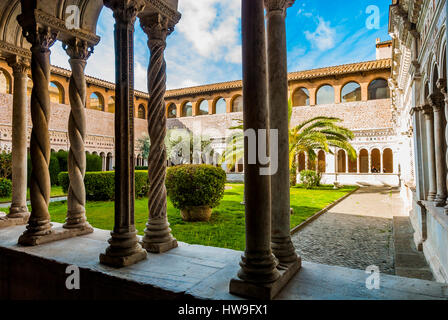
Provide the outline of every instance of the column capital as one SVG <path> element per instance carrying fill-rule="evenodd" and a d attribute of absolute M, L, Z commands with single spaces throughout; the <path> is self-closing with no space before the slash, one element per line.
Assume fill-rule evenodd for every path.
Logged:
<path fill-rule="evenodd" d="M 94 51 L 93 46 L 89 46 L 87 42 L 88 41 L 77 39 L 79 38 L 74 38 L 72 39 L 67 41 L 63 43 L 63 48 L 71 59 L 82 60 L 87 60 L 93 52 Z"/>
<path fill-rule="evenodd" d="M 285 18 L 286 14 L 286 9 L 290 7 L 294 4 L 295 0 L 264 0 L 265 8 L 266 8 L 267 16 L 268 17 L 271 15 L 278 14 L 282 14 Z"/>
<path fill-rule="evenodd" d="M 30 23 L 26 22 L 24 16 L 20 15 L 17 19 L 22 27 L 22 33 L 23 35 L 31 45 L 31 51 L 36 50 L 42 52 L 50 51 L 48 49 L 56 42 L 59 31 L 54 30 L 47 26 L 43 26 L 35 23 Z"/>
<path fill-rule="evenodd" d="M 7 59 L 7 61 L 8 65 L 13 69 L 13 73 L 16 74 L 26 74 L 27 71 L 30 66 L 30 61 L 27 59 L 17 56 L 12 56 Z"/>
<path fill-rule="evenodd" d="M 103 0 L 105 6 L 109 8 L 113 11 L 113 15 L 117 22 L 129 25 L 134 25 L 137 15 L 144 9 L 145 5 L 145 0 Z"/>
<path fill-rule="evenodd" d="M 444 104 L 444 96 L 440 91 L 432 93 L 428 96 L 428 100 L 429 104 L 433 109 L 434 112 L 436 112 L 440 111 Z"/>
<path fill-rule="evenodd" d="M 444 78 L 439 78 L 436 82 L 436 86 L 445 97 L 446 99 L 447 95 L 447 80 Z"/>
<path fill-rule="evenodd" d="M 174 31 L 174 27 L 168 18 L 158 13 L 146 15 L 140 17 L 140 21 L 141 27 L 148 37 L 148 45 L 150 48 L 155 45 L 156 46 L 166 46 L 166 38 Z"/>
<path fill-rule="evenodd" d="M 420 112 L 421 110 L 425 116 L 429 116 L 433 114 L 433 110 L 431 106 L 429 104 L 425 104 L 418 107 Z"/>

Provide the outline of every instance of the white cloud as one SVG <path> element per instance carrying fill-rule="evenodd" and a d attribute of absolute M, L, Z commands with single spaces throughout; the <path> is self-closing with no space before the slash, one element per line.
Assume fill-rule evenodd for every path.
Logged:
<path fill-rule="evenodd" d="M 336 30 L 330 26 L 330 22 L 325 21 L 322 17 L 318 17 L 319 23 L 315 31 L 314 32 L 306 31 L 304 32 L 307 39 L 309 41 L 320 50 L 323 51 L 330 49 L 332 49 L 335 45 Z"/>

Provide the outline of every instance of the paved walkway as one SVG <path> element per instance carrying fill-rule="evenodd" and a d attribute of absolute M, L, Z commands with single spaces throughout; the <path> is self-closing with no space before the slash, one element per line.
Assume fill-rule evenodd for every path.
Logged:
<path fill-rule="evenodd" d="M 56 202 L 63 201 L 67 200 L 67 196 L 63 196 L 59 197 L 54 197 L 50 198 L 50 202 Z M 0 203 L 0 208 L 9 208 L 11 206 L 11 202 L 3 202 L 5 203 Z M 32 204 L 31 203 L 28 199 L 27 204 L 28 205 Z"/>
<path fill-rule="evenodd" d="M 393 228 L 392 216 L 405 216 L 398 190 L 387 188 L 368 187 L 362 188 L 298 232 L 293 237 L 293 241 L 298 252 L 303 260 L 312 262 L 364 270 L 369 266 L 374 265 L 380 267 L 380 272 L 388 274 L 395 274 L 394 263 Z"/>

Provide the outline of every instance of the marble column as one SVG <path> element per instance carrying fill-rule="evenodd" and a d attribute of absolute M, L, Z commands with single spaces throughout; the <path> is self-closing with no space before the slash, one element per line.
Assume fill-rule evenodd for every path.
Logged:
<path fill-rule="evenodd" d="M 384 167 L 383 158 L 384 152 L 382 152 L 380 151 L 380 173 L 383 173 L 383 165 Z"/>
<path fill-rule="evenodd" d="M 147 253 L 138 242 L 134 219 L 134 204 L 135 198 L 134 175 L 134 89 L 133 48 L 134 26 L 137 14 L 145 7 L 145 0 L 104 0 L 104 5 L 113 10 L 115 21 L 115 30 L 116 85 L 115 94 L 116 99 L 115 120 L 115 154 L 116 158 L 115 175 L 115 215 L 114 228 L 111 233 L 110 244 L 105 253 L 100 255 L 100 262 L 115 267 L 124 267 L 146 259 Z"/>
<path fill-rule="evenodd" d="M 246 296 L 268 299 L 273 297 L 271 285 L 282 276 L 277 268 L 278 261 L 271 252 L 271 201 L 270 176 L 260 174 L 267 167 L 261 164 L 259 158 L 253 159 L 255 163 L 249 163 L 249 147 L 252 153 L 258 154 L 258 143 L 249 146 L 246 138 L 245 140 L 244 174 L 245 182 L 245 213 L 246 247 L 240 263 L 241 268 L 238 273 L 238 279 L 232 279 L 230 283 L 230 293 Z M 242 1 L 242 45 L 244 124 L 244 130 L 255 130 L 258 142 L 260 130 L 269 130 L 268 118 L 267 87 L 266 44 L 263 0 Z M 260 144 L 266 142 L 260 140 Z"/>
<path fill-rule="evenodd" d="M 150 96 L 148 104 L 148 130 L 151 143 L 151 147 L 148 159 L 148 170 L 150 186 L 148 207 L 149 209 L 149 218 L 146 225 L 145 234 L 142 243 L 143 247 L 150 252 L 159 253 L 165 252 L 173 248 L 177 247 L 177 241 L 172 236 L 167 217 L 167 193 L 165 185 L 167 162 L 167 156 L 165 143 L 166 131 L 166 121 L 164 97 L 166 90 L 166 64 L 164 56 L 164 52 L 166 47 L 166 38 L 172 32 L 174 28 L 170 23 L 169 19 L 159 14 L 146 15 L 140 16 L 140 22 L 142 27 L 148 38 L 148 45 L 150 52 L 150 62 L 148 70 L 148 92 Z"/>
<path fill-rule="evenodd" d="M 56 40 L 57 33 L 46 27 L 41 27 L 36 24 L 26 16 L 21 15 L 17 18 L 23 29 L 23 33 L 27 40 L 31 45 L 31 71 L 33 83 L 33 87 L 31 97 L 31 118 L 33 127 L 32 129 L 30 143 L 30 153 L 32 165 L 30 184 L 30 197 L 32 210 L 28 221 L 27 230 L 19 237 L 19 244 L 26 245 L 36 244 L 36 240 L 52 233 L 49 210 L 50 192 L 51 188 L 49 168 L 50 156 L 49 122 L 51 113 L 50 106 L 49 86 L 50 80 L 50 48 Z"/>
<path fill-rule="evenodd" d="M 444 137 L 446 146 L 448 146 L 448 100 L 447 83 L 446 79 L 440 79 L 437 83 L 438 89 L 442 92 L 443 96 L 443 108 L 445 115 L 446 124 L 444 129 L 445 131 L 445 135 Z M 445 168 L 448 168 L 448 147 L 447 147 L 445 155 Z M 444 205 L 444 210 L 445 214 L 448 214 L 448 196 L 447 198 Z M 447 175 L 446 181 L 448 181 L 448 169 L 446 173 Z"/>
<path fill-rule="evenodd" d="M 29 66 L 29 62 L 16 56 L 8 59 L 8 64 L 13 70 L 14 85 L 13 96 L 12 136 L 12 202 L 8 218 L 23 218 L 25 224 L 30 214 L 28 211 L 26 200 L 27 190 L 27 83 L 28 79 L 27 74 L 27 70 Z"/>
<path fill-rule="evenodd" d="M 368 173 L 372 173 L 372 151 L 371 151 L 369 152 L 368 153 Z"/>
<path fill-rule="evenodd" d="M 360 174 L 361 170 L 361 163 L 360 156 L 360 152 L 358 152 L 357 158 L 356 162 L 357 160 L 357 174 Z"/>
<path fill-rule="evenodd" d="M 290 1 L 265 1 L 267 26 L 267 45 L 269 101 L 269 116 L 270 130 L 278 130 L 278 169 L 276 173 L 271 176 L 271 236 L 272 250 L 281 265 L 287 265 L 291 263 L 300 263 L 291 240 L 290 229 L 290 214 L 289 147 L 288 95 L 287 62 L 286 33 L 285 20 L 287 8 L 294 2 Z"/>
<path fill-rule="evenodd" d="M 447 197 L 446 172 L 445 150 L 444 123 L 444 116 L 442 107 L 444 106 L 443 98 L 443 94 L 440 92 L 435 92 L 429 96 L 429 103 L 433 110 L 434 124 L 434 145 L 435 161 L 436 183 L 436 194 L 435 198 L 436 206 L 445 206 Z"/>
<path fill-rule="evenodd" d="M 349 161 L 348 152 L 345 152 L 345 173 L 349 173 Z"/>
<path fill-rule="evenodd" d="M 434 145 L 434 125 L 433 112 L 432 108 L 428 105 L 424 105 L 422 108 L 425 120 L 426 125 L 426 129 L 427 141 L 426 141 L 428 153 L 427 152 L 428 173 L 429 177 L 428 178 L 428 184 L 427 201 L 434 201 L 437 193 L 436 184 L 435 154 Z"/>
<path fill-rule="evenodd" d="M 73 39 L 64 44 L 64 48 L 70 58 L 69 61 L 72 73 L 70 78 L 69 87 L 69 97 L 71 109 L 68 125 L 68 131 L 70 146 L 68 157 L 68 172 L 70 184 L 68 189 L 67 208 L 68 208 L 66 222 L 63 227 L 67 229 L 88 229 L 93 233 L 93 229 L 86 220 L 86 214 L 85 210 L 86 196 L 84 181 L 86 169 L 85 137 L 86 133 L 86 118 L 85 114 L 86 102 L 86 82 L 84 73 L 86 62 L 92 51 L 85 41 L 81 41 L 77 39 Z"/>

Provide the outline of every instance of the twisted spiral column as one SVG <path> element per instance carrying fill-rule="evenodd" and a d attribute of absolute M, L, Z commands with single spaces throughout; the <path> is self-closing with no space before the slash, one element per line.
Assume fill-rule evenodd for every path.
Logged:
<path fill-rule="evenodd" d="M 68 171 L 70 183 L 68 193 L 67 204 L 68 208 L 66 222 L 63 227 L 67 229 L 90 227 L 86 220 L 85 207 L 86 197 L 84 179 L 86 168 L 85 144 L 86 126 L 85 108 L 86 104 L 86 84 L 84 71 L 86 66 L 86 61 L 92 52 L 85 41 L 81 41 L 76 38 L 63 46 L 69 56 L 69 61 L 72 72 L 69 84 L 69 97 L 71 109 L 68 125 L 68 132 L 70 144 L 70 148 L 68 156 Z"/>
<path fill-rule="evenodd" d="M 28 29 L 24 28 L 24 34 L 27 40 L 32 44 L 31 51 L 31 70 L 33 83 L 33 87 L 31 97 L 31 118 L 33 127 L 31 132 L 30 149 L 32 168 L 30 182 L 30 196 L 32 211 L 28 222 L 27 229 L 19 239 L 19 243 L 23 244 L 27 244 L 30 238 L 34 236 L 43 236 L 52 232 L 48 208 L 49 204 L 51 187 L 49 170 L 50 154 L 50 144 L 48 127 L 50 118 L 50 100 L 49 93 L 50 71 L 50 52 L 49 48 L 54 44 L 57 34 L 52 32 L 46 28 L 35 27 Z"/>
<path fill-rule="evenodd" d="M 166 89 L 166 62 L 164 57 L 164 53 L 166 46 L 166 38 L 173 30 L 168 23 L 168 19 L 158 14 L 141 18 L 141 24 L 144 31 L 148 37 L 148 45 L 151 54 L 150 63 L 148 70 L 148 91 L 150 96 L 148 107 L 148 129 L 151 145 L 148 161 L 149 179 L 150 185 L 148 205 L 149 211 L 149 219 L 146 225 L 145 234 L 143 241 L 143 247 L 149 251 L 159 253 L 177 247 L 177 242 L 172 236 L 167 217 L 167 194 L 165 185 L 167 158 L 165 142 L 166 132 L 166 114 L 164 100 Z"/>

